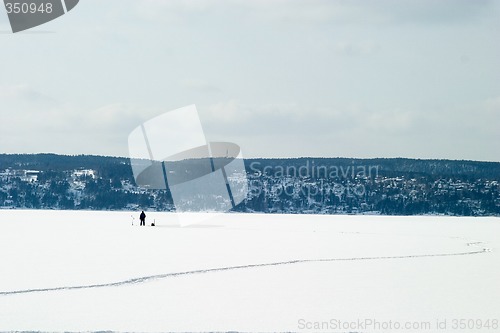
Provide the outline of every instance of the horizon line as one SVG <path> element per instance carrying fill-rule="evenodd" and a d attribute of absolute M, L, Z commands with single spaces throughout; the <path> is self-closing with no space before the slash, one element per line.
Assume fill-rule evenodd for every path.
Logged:
<path fill-rule="evenodd" d="M 320 156 L 299 156 L 295 157 L 246 157 L 242 159 L 247 160 L 261 159 L 270 160 L 280 160 L 303 159 L 339 159 L 362 160 L 367 160 L 384 159 L 391 160 L 401 159 L 406 160 L 429 161 L 443 161 L 466 162 L 493 163 L 500 163 L 500 161 L 483 160 L 461 159 L 439 158 L 428 158 L 406 157 L 399 156 L 397 157 L 350 157 L 334 156 L 330 157 Z M 82 153 L 78 154 L 69 154 L 49 152 L 40 152 L 36 153 L 0 153 L 0 156 L 9 156 L 19 155 L 23 156 L 36 155 L 51 155 L 69 157 L 76 157 L 80 156 L 95 157 L 114 158 L 125 159 L 130 159 L 130 157 L 113 155 L 86 154 Z"/>

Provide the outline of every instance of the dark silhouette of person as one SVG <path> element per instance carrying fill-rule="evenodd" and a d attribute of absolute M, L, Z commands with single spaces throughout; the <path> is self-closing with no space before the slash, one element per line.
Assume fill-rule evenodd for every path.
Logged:
<path fill-rule="evenodd" d="M 145 215 L 144 211 L 142 211 L 140 215 L 140 224 L 141 226 L 145 226 L 146 213 Z"/>

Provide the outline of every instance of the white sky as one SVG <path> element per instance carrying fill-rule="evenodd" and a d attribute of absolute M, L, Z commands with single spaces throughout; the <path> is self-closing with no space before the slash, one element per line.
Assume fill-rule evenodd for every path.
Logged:
<path fill-rule="evenodd" d="M 500 1 L 434 0 L 337 1 L 331 0 L 216 0 L 81 0 L 79 5 L 65 16 L 24 33 L 11 34 L 4 8 L 0 8 L 0 153 L 26 153 L 45 152 L 128 156 L 127 135 L 141 123 L 166 111 L 196 103 L 208 140 L 234 142 L 241 146 L 245 157 L 286 157 L 311 156 L 444 158 L 500 161 Z"/>

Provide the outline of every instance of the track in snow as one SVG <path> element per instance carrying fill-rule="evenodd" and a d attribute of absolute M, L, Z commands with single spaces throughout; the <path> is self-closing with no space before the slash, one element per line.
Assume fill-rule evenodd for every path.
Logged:
<path fill-rule="evenodd" d="M 490 252 L 490 249 L 482 248 L 481 250 L 466 252 L 453 253 L 435 254 L 408 255 L 396 256 L 361 257 L 347 258 L 304 259 L 302 259 L 270 263 L 254 264 L 205 269 L 181 272 L 176 272 L 142 277 L 134 278 L 117 282 L 99 284 L 76 286 L 57 287 L 51 288 L 30 289 L 11 291 L 0 291 L 0 296 L 5 296 L 32 293 L 87 289 L 111 287 L 116 287 L 141 283 L 162 279 L 187 275 L 199 274 L 244 269 L 275 266 L 308 263 L 343 261 L 381 260 L 396 259 L 409 259 L 431 257 L 459 256 L 480 254 Z M 481 242 L 466 243 L 469 246 L 478 246 Z"/>

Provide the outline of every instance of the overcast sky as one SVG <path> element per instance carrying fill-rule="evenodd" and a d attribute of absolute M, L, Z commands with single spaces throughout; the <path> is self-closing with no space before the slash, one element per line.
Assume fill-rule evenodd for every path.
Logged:
<path fill-rule="evenodd" d="M 81 0 L 79 5 L 65 16 L 23 33 L 11 34 L 5 8 L 0 7 L 0 153 L 26 153 L 45 152 L 128 156 L 127 135 L 141 123 L 164 112 L 196 103 L 208 140 L 229 141 L 240 145 L 245 157 L 287 157 L 308 156 L 445 158 L 500 161 L 500 1 L 464 0 L 389 0 L 385 1 L 247 0 L 189 1 L 181 0 Z"/>

